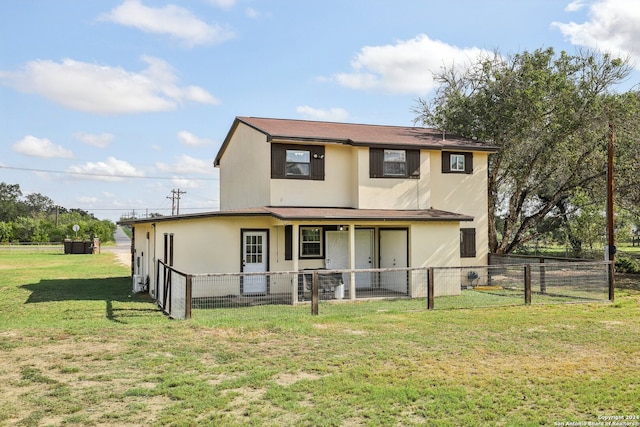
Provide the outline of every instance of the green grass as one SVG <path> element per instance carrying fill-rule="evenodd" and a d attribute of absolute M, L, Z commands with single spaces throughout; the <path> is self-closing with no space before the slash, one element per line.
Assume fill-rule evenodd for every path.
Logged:
<path fill-rule="evenodd" d="M 599 416 L 640 415 L 640 291 L 619 289 L 614 304 L 539 305 L 432 311 L 410 310 L 411 301 L 398 301 L 379 310 L 368 304 L 324 304 L 317 318 L 303 312 L 292 315 L 277 307 L 260 310 L 209 310 L 188 321 L 169 320 L 147 299 L 130 293 L 129 269 L 116 264 L 112 254 L 94 255 L 0 254 L 0 425 L 38 426 L 53 425 L 205 425 L 330 426 L 429 425 L 444 426 L 525 425 L 536 426 L 570 422 L 597 423 Z"/>

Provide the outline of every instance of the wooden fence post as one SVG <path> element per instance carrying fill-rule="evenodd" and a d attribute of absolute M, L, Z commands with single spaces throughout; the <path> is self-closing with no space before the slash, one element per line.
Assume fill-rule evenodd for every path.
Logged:
<path fill-rule="evenodd" d="M 540 291 L 542 294 L 546 293 L 546 267 L 544 263 L 544 258 L 540 258 L 540 264 L 541 262 L 540 269 Z"/>
<path fill-rule="evenodd" d="M 615 282 L 614 278 L 615 270 L 615 266 L 614 262 L 610 261 L 608 265 L 608 279 L 609 297 L 609 301 L 613 303 L 614 302 L 615 292 Z"/>
<path fill-rule="evenodd" d="M 428 310 L 434 310 L 434 268 L 430 266 L 427 270 L 427 298 L 428 302 L 427 306 Z"/>
<path fill-rule="evenodd" d="M 531 267 L 528 263 L 524 268 L 524 290 L 525 304 L 530 305 L 531 303 Z"/>
<path fill-rule="evenodd" d="M 192 275 L 188 274 L 186 277 L 185 300 L 185 319 L 191 319 L 192 309 Z"/>
<path fill-rule="evenodd" d="M 312 293 L 311 310 L 311 315 L 318 315 L 319 307 L 319 295 L 318 276 L 318 272 L 313 270 L 312 277 L 312 288 L 311 295 Z"/>

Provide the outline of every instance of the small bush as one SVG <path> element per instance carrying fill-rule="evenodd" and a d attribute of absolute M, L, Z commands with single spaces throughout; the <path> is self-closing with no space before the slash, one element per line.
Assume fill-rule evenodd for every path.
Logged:
<path fill-rule="evenodd" d="M 620 257 L 615 260 L 615 267 L 617 272 L 624 273 L 636 274 L 640 272 L 640 267 L 637 261 L 633 259 L 626 257 Z"/>

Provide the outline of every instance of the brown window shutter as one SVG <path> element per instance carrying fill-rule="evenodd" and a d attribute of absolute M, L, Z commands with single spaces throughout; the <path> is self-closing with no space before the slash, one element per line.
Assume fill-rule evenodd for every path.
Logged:
<path fill-rule="evenodd" d="M 463 257 L 476 257 L 476 228 L 460 228 L 461 237 L 460 256 Z"/>
<path fill-rule="evenodd" d="M 292 225 L 285 225 L 284 230 L 284 245 L 285 257 L 284 255 L 285 260 L 292 260 Z"/>
<path fill-rule="evenodd" d="M 464 154 L 465 158 L 465 173 L 468 174 L 472 174 L 473 172 L 473 153 L 466 153 Z"/>
<path fill-rule="evenodd" d="M 310 148 L 311 156 L 311 180 L 324 180 L 325 170 L 325 146 L 315 146 Z"/>
<path fill-rule="evenodd" d="M 442 152 L 442 173 L 447 173 L 451 172 L 450 165 L 450 153 L 448 152 Z"/>
<path fill-rule="evenodd" d="M 279 144 L 275 144 L 271 143 L 271 178 L 285 178 L 285 172 L 286 150 L 285 146 Z"/>
<path fill-rule="evenodd" d="M 420 179 L 420 150 L 406 150 L 407 171 L 409 178 Z"/>
<path fill-rule="evenodd" d="M 369 148 L 369 160 L 370 178 L 382 178 L 384 175 L 383 170 L 384 154 L 384 150 L 380 148 Z"/>

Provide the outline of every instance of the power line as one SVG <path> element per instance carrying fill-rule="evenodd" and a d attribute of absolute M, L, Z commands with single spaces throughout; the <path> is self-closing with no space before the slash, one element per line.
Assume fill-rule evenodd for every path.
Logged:
<path fill-rule="evenodd" d="M 128 175 L 122 174 L 106 174 L 83 172 L 61 171 L 44 169 L 28 168 L 0 165 L 0 169 L 6 169 L 20 171 L 38 172 L 71 175 L 89 176 L 96 177 L 116 178 L 139 179 L 169 180 L 180 179 L 185 179 L 197 181 L 217 181 L 219 178 L 205 178 L 181 177 L 151 176 Z"/>

